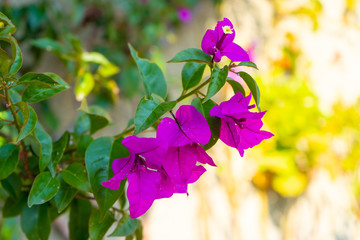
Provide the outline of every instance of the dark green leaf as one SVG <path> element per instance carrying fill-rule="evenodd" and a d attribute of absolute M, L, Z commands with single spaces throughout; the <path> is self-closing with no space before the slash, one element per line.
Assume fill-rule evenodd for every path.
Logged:
<path fill-rule="evenodd" d="M 33 131 L 36 125 L 37 121 L 37 117 L 36 113 L 31 106 L 28 105 L 24 102 L 22 101 L 15 104 L 14 105 L 19 109 L 22 114 L 22 119 L 23 119 L 20 131 L 16 141 L 19 142 Z"/>
<path fill-rule="evenodd" d="M 141 100 L 137 108 L 135 115 L 135 129 L 134 133 L 135 135 L 143 131 L 154 124 L 161 116 L 175 107 L 176 103 L 176 101 L 167 102 L 163 102 L 163 100 L 157 96 L 156 95 L 152 95 L 152 100 L 147 100 L 144 96 Z"/>
<path fill-rule="evenodd" d="M 124 183 L 120 186 L 119 190 L 114 191 L 109 189 L 102 186 L 101 183 L 110 179 L 113 175 L 112 169 L 111 167 L 114 154 L 116 151 L 116 158 L 120 158 L 128 156 L 129 153 L 125 147 L 121 143 L 121 139 L 115 141 L 110 137 L 103 137 L 93 141 L 89 146 L 85 154 L 85 159 L 86 167 L 88 174 L 89 181 L 95 197 L 100 209 L 102 219 L 106 214 L 107 212 L 121 195 L 124 189 Z"/>
<path fill-rule="evenodd" d="M 26 205 L 27 201 L 27 194 L 24 192 L 22 192 L 20 196 L 17 198 L 9 197 L 7 198 L 3 207 L 3 217 L 6 218 L 10 217 L 14 217 L 20 214 L 22 214 L 21 213 Z"/>
<path fill-rule="evenodd" d="M 212 65 L 212 57 L 209 55 L 203 52 L 202 50 L 194 48 L 188 48 L 188 49 L 181 51 L 175 55 L 176 56 L 169 61 L 168 60 L 169 63 L 182 62 L 193 62 L 204 63 L 210 65 Z"/>
<path fill-rule="evenodd" d="M 41 172 L 45 170 L 45 169 L 48 165 L 51 159 L 52 147 L 52 140 L 51 138 L 38 123 L 35 128 L 34 133 L 36 139 L 39 145 L 39 168 Z"/>
<path fill-rule="evenodd" d="M 69 226 L 70 234 L 70 240 L 87 240 L 89 236 L 89 221 L 92 209 L 91 202 L 90 204 L 89 200 L 83 199 L 74 199 L 71 205 L 70 216 Z"/>
<path fill-rule="evenodd" d="M 191 88 L 196 86 L 201 81 L 206 65 L 204 64 L 193 62 L 189 62 L 185 64 L 182 71 L 182 85 L 184 90 L 187 90 Z"/>
<path fill-rule="evenodd" d="M 258 70 L 258 68 L 256 64 L 250 61 L 243 61 L 239 63 L 238 66 L 245 66 L 254 68 Z"/>
<path fill-rule="evenodd" d="M 59 86 L 58 82 L 53 79 L 49 76 L 44 74 L 30 72 L 22 76 L 18 81 L 18 83 L 24 84 L 28 84 L 33 86 L 37 86 L 45 88 L 54 88 L 59 87 L 58 84 Z"/>
<path fill-rule="evenodd" d="M 224 85 L 225 84 L 228 73 L 228 66 L 223 67 L 225 68 L 220 69 L 217 67 L 214 68 L 212 73 L 210 82 L 206 96 L 206 97 L 204 100 L 205 103 L 208 100 L 218 92 Z"/>
<path fill-rule="evenodd" d="M 24 92 L 22 98 L 23 101 L 33 103 L 41 101 L 51 97 L 71 87 L 63 80 L 58 76 L 56 74 L 50 73 L 43 73 L 46 75 L 53 79 L 53 80 L 57 82 L 56 86 L 55 84 L 53 88 L 45 88 L 41 86 L 36 86 L 31 85 L 26 87 Z"/>
<path fill-rule="evenodd" d="M 90 134 L 93 134 L 99 130 L 107 126 L 110 122 L 108 113 L 103 109 L 101 107 L 95 106 L 88 107 L 87 104 L 86 99 L 83 99 L 82 103 L 79 109 L 81 111 L 85 113 L 86 113 L 89 118 L 90 124 Z"/>
<path fill-rule="evenodd" d="M 109 212 L 104 219 L 101 218 L 101 214 L 99 210 L 95 210 L 92 214 L 90 218 L 89 226 L 90 238 L 92 240 L 102 240 L 104 236 L 115 220 L 114 218 L 114 214 L 111 212 Z"/>
<path fill-rule="evenodd" d="M 56 166 L 63 156 L 65 150 L 68 144 L 69 140 L 69 136 L 70 136 L 69 132 L 65 132 L 60 139 L 53 143 L 53 150 L 51 156 L 51 160 L 48 165 L 48 167 L 50 171 L 52 176 L 54 177 L 55 175 Z"/>
<path fill-rule="evenodd" d="M 6 35 L 2 34 L 0 36 L 0 40 L 7 42 L 11 45 L 12 51 L 12 60 L 11 65 L 8 72 L 8 76 L 12 76 L 13 75 L 21 68 L 22 62 L 22 56 L 21 51 L 17 42 L 15 38 L 10 35 Z"/>
<path fill-rule="evenodd" d="M 19 175 L 20 174 L 13 173 L 6 178 L 0 181 L 2 186 L 9 194 L 11 196 L 14 198 L 18 198 L 20 194 L 21 190 L 22 182 L 21 184 L 21 179 Z M 0 150 L 1 152 L 1 147 Z"/>
<path fill-rule="evenodd" d="M 166 83 L 165 78 L 161 70 L 157 64 L 147 61 L 149 60 L 138 58 L 137 53 L 129 43 L 129 48 L 132 56 L 136 63 L 140 72 L 143 82 L 147 97 L 150 98 L 153 93 L 157 94 L 163 98 L 165 98 L 167 94 L 167 87 Z"/>
<path fill-rule="evenodd" d="M 31 44 L 36 47 L 43 49 L 47 51 L 53 52 L 56 54 L 62 54 L 66 52 L 64 47 L 58 42 L 52 39 L 46 38 L 40 38 L 42 39 L 37 39 L 32 41 Z"/>
<path fill-rule="evenodd" d="M 138 221 L 137 219 L 133 219 L 128 215 L 124 215 L 120 220 L 115 230 L 109 236 L 113 237 L 118 236 L 127 236 L 133 233 L 136 229 L 138 225 Z"/>
<path fill-rule="evenodd" d="M 85 167 L 81 164 L 77 163 L 72 163 L 62 172 L 62 176 L 65 182 L 66 182 L 70 185 L 80 190 L 85 191 L 90 191 L 90 187 L 88 181 L 87 175 Z"/>
<path fill-rule="evenodd" d="M 255 101 L 257 107 L 259 111 L 261 111 L 259 106 L 260 102 L 260 91 L 258 86 L 256 82 L 248 73 L 244 72 L 239 72 L 239 76 L 243 79 L 249 88 Z"/>
<path fill-rule="evenodd" d="M 54 196 L 56 206 L 59 214 L 60 213 L 71 203 L 71 202 L 74 198 L 78 191 L 78 190 L 72 187 L 65 182 L 62 177 L 60 173 L 58 176 L 58 178 L 60 182 L 60 188 L 55 197 Z"/>
<path fill-rule="evenodd" d="M 89 135 L 81 135 L 79 138 L 77 145 L 77 149 L 76 152 L 79 156 L 83 157 L 85 156 L 85 152 L 87 148 L 94 139 Z"/>
<path fill-rule="evenodd" d="M 20 151 L 18 146 L 16 145 L 11 144 L 7 144 L 0 147 L 0 180 L 3 179 L 7 178 L 15 169 L 18 163 L 19 159 L 19 153 Z"/>
<path fill-rule="evenodd" d="M 203 104 L 199 98 L 195 98 L 192 102 L 192 105 L 196 107 L 198 111 L 202 113 L 207 121 L 211 131 L 211 136 L 210 140 L 207 144 L 202 146 L 205 150 L 207 150 L 211 148 L 216 143 L 219 138 L 220 134 L 220 129 L 221 123 L 220 119 L 215 117 L 211 117 L 209 114 L 210 110 L 217 104 L 211 100 L 211 99 L 204 103 Z"/>
<path fill-rule="evenodd" d="M 242 96 L 245 96 L 245 91 L 242 85 L 238 82 L 237 81 L 228 79 L 227 81 L 231 86 L 234 92 L 235 93 L 240 92 L 244 95 Z"/>
<path fill-rule="evenodd" d="M 28 206 L 30 207 L 34 205 L 42 204 L 48 201 L 55 196 L 58 191 L 60 187 L 60 183 L 58 179 L 56 178 L 52 178 L 50 173 L 48 172 L 43 172 L 36 176 L 36 177 L 31 188 L 28 200 Z"/>
<path fill-rule="evenodd" d="M 22 213 L 21 218 L 21 227 L 23 231 L 28 239 L 29 240 L 47 240 L 50 234 L 50 222 L 47 210 L 48 206 L 44 205 L 40 205 L 38 206 L 36 205 L 30 208 L 29 209 L 26 205 Z"/>

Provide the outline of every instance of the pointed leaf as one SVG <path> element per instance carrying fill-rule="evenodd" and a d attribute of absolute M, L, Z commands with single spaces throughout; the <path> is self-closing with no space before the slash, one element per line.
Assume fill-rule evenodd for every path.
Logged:
<path fill-rule="evenodd" d="M 19 153 L 20 151 L 18 146 L 16 145 L 11 144 L 7 144 L 0 147 L 0 180 L 3 179 L 7 178 L 15 169 L 18 163 L 19 159 Z"/>
<path fill-rule="evenodd" d="M 33 86 L 37 86 L 45 88 L 54 88 L 58 87 L 59 83 L 49 76 L 45 74 L 29 72 L 21 77 L 18 81 L 18 83 L 24 84 L 28 84 Z"/>
<path fill-rule="evenodd" d="M 63 179 L 61 173 L 60 175 L 59 173 L 58 178 L 60 182 L 60 188 L 55 197 L 54 196 L 56 206 L 59 214 L 60 213 L 71 203 L 71 202 L 74 198 L 78 191 L 78 190 L 67 184 Z"/>
<path fill-rule="evenodd" d="M 137 65 L 141 75 L 147 97 L 150 98 L 153 93 L 157 94 L 163 98 L 165 98 L 167 94 L 167 88 L 165 78 L 161 70 L 157 64 L 147 61 L 149 60 L 138 58 L 137 53 L 131 45 L 129 43 L 129 48 L 132 56 Z"/>
<path fill-rule="evenodd" d="M 227 81 L 231 86 L 234 92 L 235 93 L 240 92 L 244 95 L 242 96 L 245 96 L 245 91 L 242 85 L 238 82 L 234 80 L 230 80 L 228 77 Z"/>
<path fill-rule="evenodd" d="M 258 70 L 258 68 L 256 64 L 250 61 L 243 61 L 239 63 L 238 66 L 245 66 L 254 68 Z"/>
<path fill-rule="evenodd" d="M 257 107 L 259 111 L 261 111 L 259 106 L 260 102 L 260 91 L 258 86 L 256 82 L 248 73 L 244 72 L 239 72 L 239 76 L 243 79 L 249 88 L 255 101 Z"/>
<path fill-rule="evenodd" d="M 137 108 L 135 115 L 135 129 L 134 134 L 136 135 L 151 126 L 163 115 L 167 112 L 174 108 L 176 104 L 176 101 L 167 102 L 163 102 L 163 100 L 158 97 L 155 96 L 155 95 L 151 95 L 153 96 L 152 100 L 147 100 L 144 96 L 141 100 Z"/>
<path fill-rule="evenodd" d="M 58 163 L 61 159 L 68 144 L 69 140 L 69 132 L 65 132 L 57 141 L 53 143 L 53 150 L 51 156 L 51 160 L 48 165 L 48 167 L 50 171 L 52 176 L 55 177 L 55 173 L 56 167 Z"/>
<path fill-rule="evenodd" d="M 169 63 L 184 62 L 193 62 L 204 63 L 210 65 L 212 65 L 212 60 L 211 56 L 205 53 L 200 49 L 192 48 L 188 48 L 176 54 L 175 57 L 168 61 Z"/>
<path fill-rule="evenodd" d="M 185 64 L 182 71 L 182 85 L 184 90 L 187 90 L 192 88 L 196 86 L 201 81 L 206 65 L 204 64 L 197 63 L 191 62 L 189 62 Z"/>
<path fill-rule="evenodd" d="M 90 218 L 89 227 L 90 239 L 93 240 L 102 240 L 108 230 L 114 222 L 115 221 L 113 212 L 109 212 L 104 219 L 101 218 L 101 214 L 99 210 L 95 210 L 92 214 Z"/>
<path fill-rule="evenodd" d="M 210 82 L 206 96 L 204 100 L 205 103 L 208 100 L 218 92 L 224 85 L 225 84 L 228 73 L 228 66 L 223 67 L 225 68 L 220 69 L 216 67 L 214 68 L 212 73 Z"/>
<path fill-rule="evenodd" d="M 119 158 L 125 157 L 129 154 L 127 150 L 121 143 L 121 139 L 115 141 L 115 143 L 111 137 L 103 137 L 95 140 L 90 144 L 85 154 L 85 160 L 88 176 L 92 190 L 93 190 L 94 196 L 99 206 L 101 213 L 101 217 L 104 217 L 107 212 L 121 195 L 123 191 L 124 184 L 120 186 L 119 190 L 114 191 L 109 189 L 102 186 L 101 183 L 106 181 L 113 176 L 112 168 L 111 168 L 114 157 Z M 118 154 L 115 156 L 111 156 L 113 149 L 114 144 L 114 150 L 118 151 Z M 122 157 L 121 154 L 125 154 Z"/>
<path fill-rule="evenodd" d="M 95 85 L 95 80 L 93 76 L 90 72 L 86 72 L 81 76 L 80 76 L 76 84 L 75 89 L 76 100 L 78 101 L 82 101 L 93 89 Z"/>
<path fill-rule="evenodd" d="M 28 239 L 29 240 L 47 240 L 50 234 L 50 220 L 48 214 L 47 208 L 49 208 L 45 205 L 43 205 L 37 206 L 36 205 L 30 208 L 29 209 L 26 205 L 22 213 L 21 218 L 21 227 L 23 231 Z"/>
<path fill-rule="evenodd" d="M 63 171 L 62 172 L 62 176 L 65 182 L 74 187 L 80 190 L 85 191 L 90 191 L 90 187 L 89 184 L 85 167 L 81 164 L 77 163 L 72 163 Z"/>
<path fill-rule="evenodd" d="M 15 38 L 10 35 L 6 35 L 2 34 L 0 36 L 0 40 L 7 42 L 11 45 L 12 51 L 12 60 L 11 65 L 8 72 L 8 76 L 11 76 L 18 72 L 18 71 L 21 67 L 22 63 L 22 54 L 19 46 Z"/>
<path fill-rule="evenodd" d="M 85 113 L 86 113 L 89 118 L 90 126 L 90 134 L 93 134 L 99 130 L 107 126 L 110 122 L 110 118 L 107 112 L 103 109 L 101 107 L 95 106 L 88 107 L 86 99 L 83 99 L 82 103 L 79 109 L 81 111 Z"/>
<path fill-rule="evenodd" d="M 118 224 L 115 230 L 108 236 L 112 237 L 123 236 L 127 236 L 133 233 L 136 229 L 138 225 L 138 221 L 139 220 L 130 218 L 130 216 L 126 214 L 126 215 L 123 216 L 118 223 Z"/>
<path fill-rule="evenodd" d="M 48 201 L 55 196 L 58 191 L 60 187 L 60 183 L 58 179 L 56 178 L 52 178 L 50 173 L 48 172 L 44 172 L 36 176 L 31 189 L 28 200 L 28 206 L 30 207 L 34 205 L 41 204 L 42 204 Z"/>
<path fill-rule="evenodd" d="M 3 25 L 0 29 L 0 33 L 3 34 L 12 34 L 16 31 L 16 27 L 15 26 L 7 16 L 0 12 L 0 22 L 4 24 Z"/>
<path fill-rule="evenodd" d="M 52 147 L 52 140 L 51 138 L 44 130 L 39 124 L 37 124 L 34 131 L 36 140 L 38 141 L 39 147 L 39 168 L 41 172 L 45 170 L 45 169 L 48 165 L 51 159 Z"/>
<path fill-rule="evenodd" d="M 32 107 L 24 102 L 21 101 L 16 103 L 15 106 L 18 107 L 22 114 L 23 122 L 22 120 L 22 125 L 18 136 L 16 141 L 19 142 L 33 131 L 36 125 L 37 121 L 37 117 L 36 113 Z"/>

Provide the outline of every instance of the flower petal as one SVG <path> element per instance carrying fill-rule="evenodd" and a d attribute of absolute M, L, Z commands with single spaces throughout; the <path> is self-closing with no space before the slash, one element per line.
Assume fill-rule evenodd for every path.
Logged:
<path fill-rule="evenodd" d="M 128 179 L 129 185 L 127 191 L 127 196 L 129 203 L 129 209 L 131 218 L 136 218 L 144 214 L 151 206 L 153 202 L 156 198 L 158 194 L 161 179 L 161 175 L 158 171 L 153 171 L 143 168 L 136 172 L 128 175 Z"/>
<path fill-rule="evenodd" d="M 180 184 L 186 184 L 192 173 L 192 171 L 196 164 L 198 157 L 197 150 L 191 145 L 190 144 L 180 147 L 170 147 L 164 160 L 163 165 L 165 170 L 169 176 L 175 183 Z"/>
<path fill-rule="evenodd" d="M 130 173 L 133 168 L 135 160 L 135 156 L 134 153 L 132 153 L 127 157 L 118 159 L 114 159 L 112 163 L 112 169 L 115 175 L 118 175 L 118 179 L 122 177 L 122 179 L 126 178 L 126 175 Z"/>
<path fill-rule="evenodd" d="M 212 166 L 215 166 L 216 168 L 216 165 L 213 160 L 206 152 L 202 147 L 197 144 L 194 144 L 195 149 L 196 148 L 198 155 L 198 162 L 202 163 L 203 164 L 208 164 Z"/>
<path fill-rule="evenodd" d="M 216 27 L 215 26 L 215 30 L 217 33 L 218 38 L 217 41 L 222 45 L 217 47 L 220 49 L 222 49 L 225 47 L 229 44 L 233 42 L 235 37 L 235 31 L 231 22 L 228 18 L 224 18 L 222 21 L 218 21 Z M 224 34 L 224 29 L 222 28 L 227 27 L 231 29 L 232 33 Z M 222 38 L 222 42 L 221 40 Z"/>
<path fill-rule="evenodd" d="M 210 128 L 205 118 L 194 106 L 190 105 L 182 105 L 176 113 L 176 117 L 182 129 L 189 139 L 190 138 L 193 142 L 203 145 L 208 143 L 211 137 L 211 133 Z"/>
<path fill-rule="evenodd" d="M 230 119 L 226 118 L 222 118 L 221 121 L 220 136 L 219 138 L 226 144 L 231 147 L 237 148 L 238 145 L 240 141 L 240 136 L 237 128 L 234 121 Z"/>
<path fill-rule="evenodd" d="M 101 183 L 101 185 L 108 188 L 112 190 L 118 190 L 120 186 L 121 181 L 125 178 L 122 175 L 118 174 L 117 174 L 111 178 L 110 179 L 106 181 Z"/>
<path fill-rule="evenodd" d="M 191 143 L 193 141 L 185 135 L 180 129 L 175 120 L 167 117 L 167 118 L 162 119 L 158 126 L 157 131 L 157 138 L 162 140 L 168 143 L 169 146 L 174 146 L 178 147 L 179 146 L 183 146 Z"/>
<path fill-rule="evenodd" d="M 210 30 L 207 30 L 202 40 L 201 47 L 202 49 L 206 54 L 213 55 L 215 52 L 217 40 L 217 32 L 209 29 Z"/>
<path fill-rule="evenodd" d="M 173 182 L 172 180 L 164 170 L 160 170 L 159 172 L 161 173 L 161 179 L 159 187 L 159 191 L 157 196 L 156 199 L 167 198 L 171 197 L 175 191 L 175 187 Z"/>
<path fill-rule="evenodd" d="M 196 166 L 193 170 L 191 175 L 188 181 L 188 183 L 193 183 L 197 181 L 202 175 L 202 174 L 207 171 L 206 170 L 203 166 L 199 165 L 200 166 Z"/>
<path fill-rule="evenodd" d="M 249 57 L 246 51 L 238 45 L 232 42 L 227 45 L 221 50 L 222 55 L 223 55 L 227 56 L 230 60 L 236 62 L 245 61 L 249 61 Z"/>

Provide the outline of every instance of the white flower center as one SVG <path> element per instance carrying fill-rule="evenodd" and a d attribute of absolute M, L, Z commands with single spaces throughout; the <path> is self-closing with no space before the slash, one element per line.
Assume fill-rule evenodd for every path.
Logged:
<path fill-rule="evenodd" d="M 224 34 L 232 34 L 233 32 L 233 31 L 230 26 L 224 26 L 222 27 Z"/>

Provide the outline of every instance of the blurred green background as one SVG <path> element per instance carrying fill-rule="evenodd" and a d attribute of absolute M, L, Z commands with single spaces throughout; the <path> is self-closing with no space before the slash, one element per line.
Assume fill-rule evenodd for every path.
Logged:
<path fill-rule="evenodd" d="M 260 70 L 251 72 L 258 82 L 261 93 L 261 108 L 268 111 L 265 117 L 265 128 L 276 134 L 273 138 L 246 152 L 244 159 L 234 150 L 219 142 L 210 152 L 218 167 L 211 169 L 190 190 L 190 196 L 177 196 L 155 202 L 149 213 L 144 216 L 144 239 L 287 239 L 334 239 L 339 240 L 360 239 L 360 173 L 359 169 L 360 151 L 360 89 L 358 67 L 360 52 L 360 3 L 356 0 L 273 0 L 185 0 L 120 0 L 116 1 L 66 0 L 59 1 L 51 0 L 0 0 L 0 11 L 7 15 L 17 27 L 16 37 L 24 54 L 24 65 L 21 71 L 54 72 L 62 76 L 73 86 L 72 90 L 60 94 L 49 101 L 35 105 L 40 121 L 54 138 L 73 126 L 81 100 L 86 97 L 91 104 L 99 105 L 110 111 L 113 124 L 96 135 L 116 135 L 124 128 L 133 116 L 142 91 L 136 66 L 129 56 L 128 43 L 132 44 L 139 52 L 140 56 L 148 58 L 159 64 L 167 76 L 170 100 L 181 94 L 180 67 L 176 64 L 165 64 L 178 51 L 191 47 L 200 47 L 201 40 L 207 28 L 213 28 L 218 20 L 227 17 L 233 22 L 236 32 L 235 42 L 252 52 L 254 60 Z M 1 239 L 21 239 L 17 219 L 1 219 Z M 66 218 L 61 218 L 56 223 L 51 235 L 52 239 L 66 239 Z M 231 87 L 227 86 L 216 97 L 219 102 L 232 96 Z"/>

